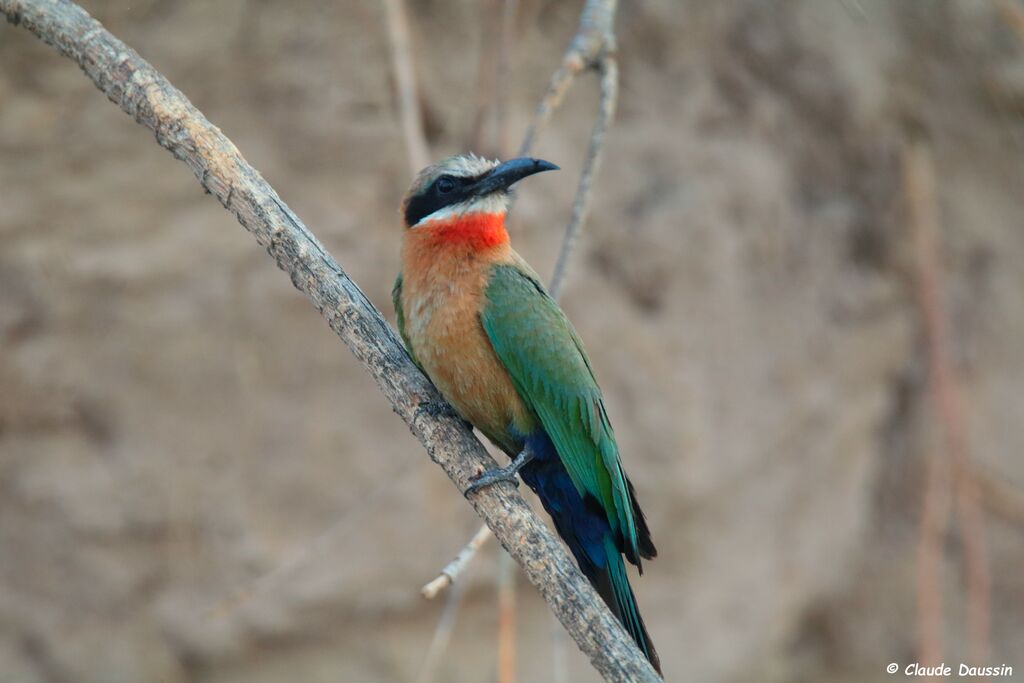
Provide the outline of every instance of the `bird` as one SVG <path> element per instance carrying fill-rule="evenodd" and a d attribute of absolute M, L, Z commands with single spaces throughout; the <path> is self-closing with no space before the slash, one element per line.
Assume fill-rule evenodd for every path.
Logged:
<path fill-rule="evenodd" d="M 400 270 L 392 292 L 398 328 L 412 361 L 424 372 L 457 414 L 512 459 L 509 465 L 483 472 L 467 487 L 466 495 L 517 476 L 535 492 L 582 572 L 660 675 L 660 660 L 642 618 L 626 572 L 625 560 L 642 570 L 642 560 L 657 556 L 634 486 L 623 470 L 615 437 L 592 364 L 575 329 L 531 267 L 511 247 L 505 224 L 513 184 L 536 173 L 559 170 L 552 162 L 526 157 L 500 162 L 465 153 L 447 158 L 418 172 L 400 207 L 404 225 Z"/>

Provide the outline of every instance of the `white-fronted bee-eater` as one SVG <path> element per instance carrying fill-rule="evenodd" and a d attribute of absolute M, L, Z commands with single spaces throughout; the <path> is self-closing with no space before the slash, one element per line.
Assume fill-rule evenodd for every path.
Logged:
<path fill-rule="evenodd" d="M 480 475 L 467 492 L 518 476 L 536 493 L 582 571 L 659 673 L 659 659 L 639 611 L 623 558 L 640 568 L 642 560 L 657 555 L 633 486 L 622 468 L 618 446 L 591 363 L 575 330 L 534 272 L 511 247 L 505 223 L 511 185 L 525 177 L 558 167 L 543 160 L 520 158 L 501 163 L 467 155 L 448 158 L 419 172 L 402 205 L 405 227 L 401 266 L 393 294 L 399 329 L 414 362 L 425 372 L 456 412 L 513 459 L 510 465 Z"/>

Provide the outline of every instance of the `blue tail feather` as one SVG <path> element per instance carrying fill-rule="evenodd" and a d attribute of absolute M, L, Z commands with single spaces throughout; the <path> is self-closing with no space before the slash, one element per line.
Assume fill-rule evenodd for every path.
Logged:
<path fill-rule="evenodd" d="M 621 550 L 618 546 L 605 514 L 596 500 L 585 500 L 578 492 L 551 441 L 544 432 L 529 436 L 527 440 L 535 455 L 534 459 L 520 470 L 520 477 L 538 496 L 552 519 L 558 532 L 574 556 L 581 570 L 654 667 L 660 674 L 660 661 L 646 629 L 629 582 Z"/>

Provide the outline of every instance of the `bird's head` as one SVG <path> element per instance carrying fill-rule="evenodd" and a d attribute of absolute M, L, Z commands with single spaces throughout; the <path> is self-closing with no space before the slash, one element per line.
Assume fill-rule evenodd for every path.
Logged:
<path fill-rule="evenodd" d="M 414 180 L 402 204 L 402 211 L 406 227 L 411 228 L 448 223 L 477 215 L 491 215 L 504 216 L 508 205 L 509 188 L 518 181 L 530 175 L 549 170 L 557 170 L 558 166 L 546 161 L 530 158 L 517 158 L 502 163 L 496 160 L 492 161 L 470 154 L 449 157 L 422 170 Z"/>

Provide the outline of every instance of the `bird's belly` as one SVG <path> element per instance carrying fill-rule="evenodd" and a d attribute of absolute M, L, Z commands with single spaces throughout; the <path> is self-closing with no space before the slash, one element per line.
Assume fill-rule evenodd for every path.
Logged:
<path fill-rule="evenodd" d="M 435 385 L 458 413 L 506 451 L 513 452 L 518 448 L 514 434 L 522 435 L 531 432 L 536 421 L 515 389 L 508 373 L 495 354 L 475 310 L 452 301 L 428 310 L 421 310 L 410 322 L 410 340 L 417 358 Z"/>

